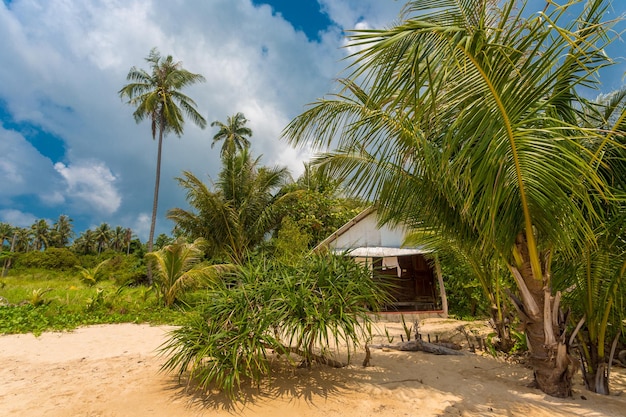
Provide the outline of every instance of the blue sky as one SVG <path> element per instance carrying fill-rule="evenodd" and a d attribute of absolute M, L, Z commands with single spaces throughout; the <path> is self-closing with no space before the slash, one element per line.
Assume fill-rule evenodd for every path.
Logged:
<path fill-rule="evenodd" d="M 132 228 L 144 241 L 148 234 L 154 179 L 156 144 L 151 140 L 149 123 L 135 124 L 131 109 L 117 95 L 131 66 L 145 67 L 143 59 L 155 45 L 164 55 L 171 54 L 190 71 L 203 74 L 208 81 L 183 91 L 198 103 L 198 108 L 208 121 L 221 120 L 239 111 L 245 114 L 253 131 L 252 150 L 265 164 L 287 166 L 297 177 L 310 154 L 307 149 L 295 150 L 279 139 L 282 128 L 308 104 L 333 89 L 333 82 L 345 66 L 344 29 L 389 27 L 405 2 L 393 0 L 225 0 L 164 2 L 153 0 L 84 0 L 77 2 L 38 0 L 4 0 L 0 5 L 0 130 L 0 221 L 24 227 L 43 217 L 51 223 L 62 213 L 71 216 L 77 233 L 104 222 Z M 219 172 L 219 149 L 209 147 L 215 129 L 201 130 L 188 122 L 183 138 L 169 137 L 165 139 L 157 233 L 168 233 L 173 225 L 164 217 L 167 209 L 186 206 L 185 199 L 174 178 L 187 169 L 207 181 Z M 618 56 L 626 49 L 621 41 L 608 52 L 622 63 L 603 79 L 606 91 L 623 86 L 624 58 Z M 626 6 L 622 1 L 614 1 L 613 18 L 625 13 Z M 535 0 L 530 6 L 541 7 L 545 2 Z"/>

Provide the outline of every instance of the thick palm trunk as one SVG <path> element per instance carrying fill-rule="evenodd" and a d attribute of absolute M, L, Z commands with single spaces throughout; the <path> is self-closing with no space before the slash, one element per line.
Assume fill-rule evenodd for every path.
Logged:
<path fill-rule="evenodd" d="M 547 260 L 542 267 L 543 279 L 536 279 L 531 268 L 527 245 L 524 235 L 520 234 L 517 238 L 516 243 L 517 250 L 521 260 L 521 267 L 512 266 L 511 270 L 518 286 L 521 299 L 512 297 L 525 332 L 531 356 L 530 363 L 534 372 L 534 384 L 545 393 L 557 397 L 571 397 L 572 378 L 578 367 L 577 361 L 569 352 L 569 343 L 565 333 L 565 323 L 566 319 L 560 311 L 560 293 L 552 297 L 550 279 Z"/>

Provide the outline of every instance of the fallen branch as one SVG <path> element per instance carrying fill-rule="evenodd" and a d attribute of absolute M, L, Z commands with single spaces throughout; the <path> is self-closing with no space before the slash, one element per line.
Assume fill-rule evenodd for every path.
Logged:
<path fill-rule="evenodd" d="M 438 355 L 465 355 L 462 351 L 452 349 L 438 344 L 425 342 L 421 340 L 415 340 L 407 342 L 401 343 L 394 345 L 370 345 L 370 348 L 383 349 L 383 348 L 401 351 L 421 351 Z"/>
<path fill-rule="evenodd" d="M 314 361 L 321 364 L 329 366 L 335 368 L 342 368 L 348 365 L 347 364 L 333 359 L 322 355 L 318 355 L 312 352 L 307 354 L 306 352 L 296 347 L 289 347 L 285 349 L 287 349 L 290 353 L 294 353 L 306 359 L 304 360 L 310 362 Z"/>

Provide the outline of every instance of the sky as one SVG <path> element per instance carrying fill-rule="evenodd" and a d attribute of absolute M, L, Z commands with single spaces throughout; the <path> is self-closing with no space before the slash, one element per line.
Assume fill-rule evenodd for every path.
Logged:
<path fill-rule="evenodd" d="M 311 102 L 333 90 L 346 65 L 345 30 L 390 27 L 404 4 L 403 0 L 65 0 L 3 0 L 0 6 L 0 221 L 25 228 L 42 218 L 52 224 L 62 213 L 72 218 L 76 234 L 103 223 L 131 228 L 144 242 L 149 232 L 156 162 L 157 143 L 152 140 L 149 122 L 135 123 L 132 108 L 117 96 L 132 66 L 148 69 L 144 59 L 153 47 L 181 62 L 185 69 L 203 75 L 207 80 L 182 91 L 196 101 L 198 109 L 209 123 L 242 111 L 253 131 L 251 152 L 262 157 L 262 164 L 288 167 L 296 178 L 311 155 L 308 149 L 293 149 L 280 137 L 282 129 Z M 174 179 L 187 170 L 209 183 L 220 170 L 219 145 L 210 149 L 215 128 L 201 129 L 187 121 L 183 137 L 167 136 L 164 142 L 157 233 L 170 233 L 173 225 L 164 215 L 173 207 L 187 207 L 184 194 Z M 604 81 L 606 91 L 624 86 L 625 59 L 618 55 L 626 49 L 620 40 L 609 53 L 621 63 Z M 626 4 L 614 0 L 613 18 L 625 13 Z M 545 3 L 533 0 L 538 9 Z"/>

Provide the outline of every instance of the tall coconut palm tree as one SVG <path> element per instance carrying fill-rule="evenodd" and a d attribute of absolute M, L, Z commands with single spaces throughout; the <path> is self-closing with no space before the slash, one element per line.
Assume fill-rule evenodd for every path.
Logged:
<path fill-rule="evenodd" d="M 32 240 L 35 250 L 41 250 L 45 249 L 49 247 L 51 238 L 50 227 L 45 219 L 40 219 L 34 223 L 31 227 L 32 236 Z"/>
<path fill-rule="evenodd" d="M 0 223 L 0 259 L 2 262 L 2 271 L 0 274 L 1 277 L 5 277 L 11 265 L 11 257 L 12 253 L 15 249 L 15 245 L 17 238 L 17 229 L 7 223 Z M 8 246 L 5 246 L 5 242 L 8 242 Z"/>
<path fill-rule="evenodd" d="M 211 123 L 211 126 L 219 128 L 218 132 L 213 136 L 213 140 L 211 145 L 212 149 L 216 143 L 223 140 L 221 151 L 220 153 L 222 157 L 227 153 L 233 153 L 238 150 L 239 152 L 250 146 L 250 142 L 247 137 L 252 136 L 252 130 L 244 125 L 248 122 L 243 113 L 239 112 L 232 116 L 228 116 L 225 124 L 216 120 Z"/>
<path fill-rule="evenodd" d="M 555 250 L 573 258 L 583 242 L 595 243 L 594 225 L 601 220 L 594 202 L 611 197 L 611 190 L 597 168 L 613 141 L 597 129 L 578 126 L 579 100 L 576 87 L 598 88 L 596 73 L 611 63 L 602 49 L 610 39 L 602 17 L 607 5 L 603 0 L 588 1 L 580 14 L 572 2 L 562 6 L 549 2 L 544 10 L 530 15 L 520 1 L 456 0 L 411 1 L 405 7 L 401 23 L 389 29 L 358 32 L 352 36 L 352 46 L 356 47 L 354 70 L 343 83 L 344 89 L 334 97 L 319 101 L 289 124 L 284 134 L 295 144 L 312 143 L 320 147 L 336 143 L 339 149 L 322 156 L 316 161 L 347 180 L 355 192 L 363 192 L 378 201 L 383 221 L 428 225 L 435 232 L 473 242 L 477 249 L 495 252 L 513 276 L 517 289 L 513 298 L 532 353 L 531 361 L 537 386 L 552 396 L 571 396 L 571 380 L 577 364 L 569 353 L 558 293 L 553 292 L 551 264 Z M 605 136 L 592 154 L 585 145 Z"/>
<path fill-rule="evenodd" d="M 127 234 L 126 229 L 120 226 L 116 226 L 116 228 L 111 231 L 111 237 L 110 241 L 112 249 L 116 251 L 122 251 L 125 245 L 126 235 Z"/>
<path fill-rule="evenodd" d="M 53 224 L 52 231 L 53 243 L 55 247 L 63 247 L 67 246 L 70 240 L 74 235 L 72 228 L 72 219 L 66 215 L 60 215 L 57 221 Z"/>
<path fill-rule="evenodd" d="M 110 246 L 110 242 L 112 235 L 112 231 L 110 227 L 107 223 L 101 223 L 101 225 L 96 228 L 94 232 L 95 242 L 96 240 L 97 250 L 98 254 L 102 253 L 103 250 Z"/>
<path fill-rule="evenodd" d="M 19 227 L 14 230 L 15 252 L 27 252 L 31 250 L 33 245 L 33 231 L 29 228 L 21 228 Z"/>
<path fill-rule="evenodd" d="M 85 254 L 90 254 L 96 252 L 97 245 L 95 232 L 91 230 L 87 230 L 82 233 L 79 236 L 73 243 L 74 250 L 80 253 Z"/>
<path fill-rule="evenodd" d="M 156 174 L 150 231 L 148 241 L 148 252 L 152 251 L 157 212 L 163 138 L 168 133 L 173 133 L 180 137 L 183 133 L 184 121 L 183 113 L 194 123 L 203 129 L 206 125 L 206 121 L 196 109 L 196 103 L 189 97 L 179 92 L 183 88 L 205 80 L 202 75 L 192 73 L 182 68 L 181 62 L 175 62 L 170 54 L 164 59 L 154 47 L 146 59 L 150 67 L 150 72 L 135 67 L 131 67 L 126 80 L 131 81 L 118 92 L 121 98 L 128 98 L 128 104 L 137 107 L 133 115 L 137 124 L 147 118 L 151 121 L 152 138 L 156 140 L 158 132 L 158 144 Z M 149 284 L 152 280 L 150 266 L 148 272 Z"/>
<path fill-rule="evenodd" d="M 178 230 L 188 236 L 194 238 L 202 237 L 208 241 L 210 251 L 217 257 L 226 257 L 229 262 L 242 265 L 250 251 L 260 244 L 269 232 L 273 230 L 280 222 L 278 190 L 288 177 L 288 171 L 284 168 L 259 167 L 260 158 L 253 159 L 248 150 L 244 150 L 236 154 L 226 154 L 223 159 L 223 168 L 213 190 L 191 173 L 186 171 L 183 178 L 178 178 L 179 184 L 187 191 L 187 200 L 193 210 L 178 208 L 168 211 L 168 218 L 174 221 Z"/>

